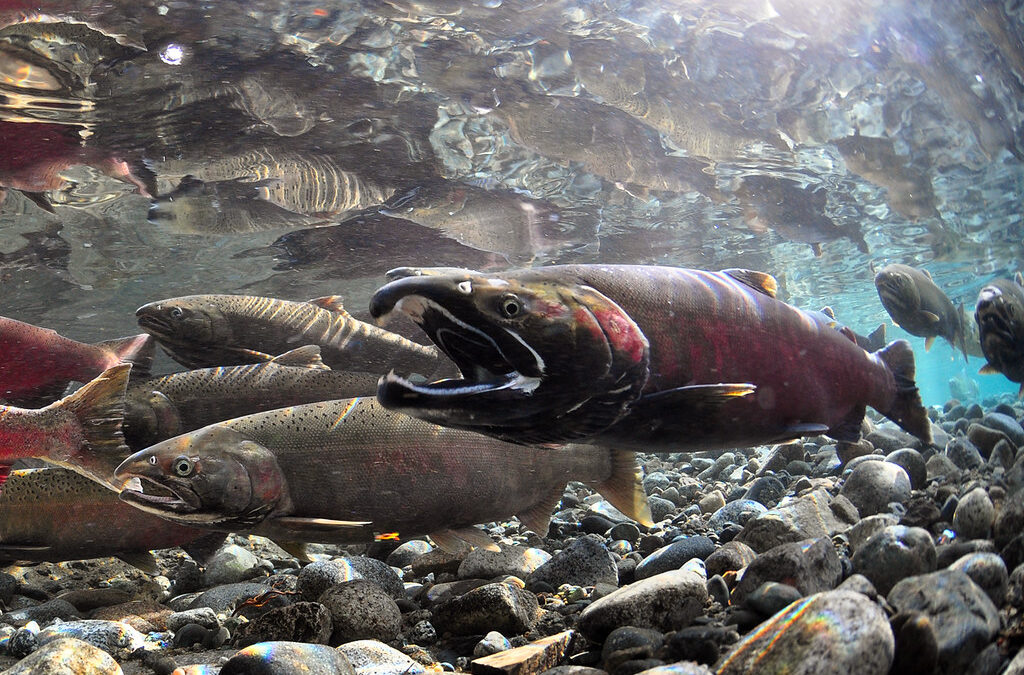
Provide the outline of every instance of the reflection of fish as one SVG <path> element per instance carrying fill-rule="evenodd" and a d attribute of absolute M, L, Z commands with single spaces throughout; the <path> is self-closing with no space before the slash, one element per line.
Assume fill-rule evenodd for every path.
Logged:
<path fill-rule="evenodd" d="M 911 334 L 926 338 L 926 350 L 930 348 L 937 336 L 945 338 L 955 348 L 960 348 L 967 359 L 962 306 L 959 311 L 940 288 L 935 284 L 927 270 L 919 270 L 903 264 L 889 264 L 875 275 L 875 285 L 883 306 L 896 324 Z"/>
<path fill-rule="evenodd" d="M 866 404 L 870 405 L 930 443 L 930 424 L 915 387 L 913 354 L 905 340 L 869 355 L 846 336 L 774 297 L 774 278 L 742 269 L 721 273 L 653 266 L 565 265 L 488 275 L 465 270 L 409 269 L 392 271 L 392 282 L 378 290 L 371 301 L 371 314 L 379 317 L 396 309 L 410 316 L 459 367 L 463 378 L 418 385 L 393 374 L 382 380 L 377 396 L 384 405 L 439 423 L 470 429 L 519 442 L 561 442 L 577 440 L 662 450 L 743 447 L 825 432 L 841 439 L 858 438 Z"/>
<path fill-rule="evenodd" d="M 344 542 L 373 540 L 375 534 L 430 534 L 441 546 L 458 539 L 493 547 L 489 537 L 471 526 L 518 515 L 527 528 L 546 535 L 549 520 L 568 480 L 579 480 L 597 487 L 620 511 L 650 525 L 649 511 L 631 452 L 584 447 L 555 450 L 516 446 L 473 433 L 441 427 L 385 410 L 371 398 L 321 402 L 266 412 L 220 423 L 168 440 L 128 457 L 116 472 L 119 479 L 141 478 L 143 490 L 154 483 L 174 493 L 174 500 L 126 488 L 121 498 L 137 507 L 184 524 L 234 531 L 246 530 L 278 540 Z"/>
<path fill-rule="evenodd" d="M 220 421 L 267 410 L 310 402 L 375 394 L 378 376 L 367 373 L 332 371 L 320 359 L 318 347 L 310 345 L 293 350 L 260 364 L 195 370 L 130 384 L 127 390 L 124 435 L 130 447 L 140 449 L 176 435 Z"/>
<path fill-rule="evenodd" d="M 19 405 L 51 401 L 60 395 L 71 381 L 88 382 L 107 369 L 122 362 L 135 363 L 138 367 L 137 373 L 148 371 L 153 355 L 153 340 L 145 334 L 94 344 L 81 343 L 61 336 L 54 331 L 0 316 L 0 399 Z"/>
<path fill-rule="evenodd" d="M 1024 278 L 1018 273 L 1013 281 L 1002 279 L 994 280 L 981 289 L 976 305 L 975 320 L 979 328 L 981 348 L 989 364 L 981 372 L 1000 372 L 1013 382 L 1022 383 L 1021 391 L 1024 395 L 1024 287 Z"/>
<path fill-rule="evenodd" d="M 259 191 L 264 182 L 249 182 L 238 179 L 226 181 L 205 183 L 186 175 L 175 190 L 156 199 L 151 204 L 148 216 L 150 222 L 177 233 L 219 235 L 287 228 L 311 224 L 314 219 L 290 211 L 260 198 Z"/>
<path fill-rule="evenodd" d="M 586 170 L 616 184 L 641 186 L 656 191 L 683 192 L 698 191 L 707 195 L 716 194 L 713 176 L 703 172 L 706 163 L 692 159 L 667 155 L 654 134 L 630 117 L 616 110 L 580 99 L 547 97 L 537 100 L 508 102 L 494 109 L 493 113 L 507 120 L 511 135 L 516 142 L 558 162 L 580 162 Z"/>
<path fill-rule="evenodd" d="M 177 361 L 189 367 L 212 367 L 259 363 L 303 345 L 319 345 L 323 362 L 333 369 L 362 371 L 383 374 L 393 368 L 408 368 L 425 375 L 432 374 L 441 362 L 437 349 L 412 342 L 393 333 L 355 319 L 344 310 L 339 297 L 333 296 L 305 302 L 298 302 L 255 296 L 211 294 L 179 297 L 154 302 L 143 306 L 136 312 L 140 327 L 155 336 L 160 345 Z"/>
<path fill-rule="evenodd" d="M 14 270 L 36 270 L 44 268 L 66 270 L 68 265 L 71 252 L 71 245 L 59 235 L 60 225 L 54 224 L 41 231 L 21 233 L 21 237 L 29 242 L 24 246 L 8 253 L 0 253 L 0 272 L 6 272 Z"/>
<path fill-rule="evenodd" d="M 857 134 L 834 141 L 849 170 L 876 185 L 886 189 L 886 201 L 891 209 L 905 218 L 914 221 L 923 218 L 940 218 L 931 182 L 927 174 L 909 165 L 909 159 L 896 155 L 891 139 L 868 137 Z"/>
<path fill-rule="evenodd" d="M 326 271 L 321 278 L 341 279 L 384 275 L 387 270 L 414 261 L 426 249 L 438 265 L 467 266 L 486 268 L 505 262 L 501 257 L 470 248 L 443 236 L 438 232 L 408 220 L 371 212 L 351 217 L 337 224 L 291 231 L 278 238 L 269 247 L 247 251 L 238 255 L 246 257 L 270 253 L 281 262 L 274 269 L 303 269 L 309 267 L 321 268 Z"/>
<path fill-rule="evenodd" d="M 121 364 L 109 369 L 74 393 L 42 409 L 26 409 L 0 405 L 0 478 L 5 478 L 16 459 L 36 458 L 71 469 L 116 491 L 121 487 L 112 481 L 113 468 L 130 452 L 124 441 L 121 429 L 124 407 L 124 395 L 131 365 Z"/>
<path fill-rule="evenodd" d="M 382 185 L 353 171 L 343 169 L 331 156 L 312 154 L 274 153 L 266 149 L 258 149 L 236 156 L 229 156 L 188 167 L 187 173 L 197 180 L 207 182 L 240 181 L 254 183 L 256 197 L 293 213 L 314 216 L 337 215 L 382 204 L 395 193 L 395 188 Z M 158 167 L 162 175 L 172 173 L 178 163 L 168 162 Z"/>
<path fill-rule="evenodd" d="M 827 195 L 824 189 L 801 188 L 792 180 L 761 175 L 751 175 L 743 178 L 742 185 L 734 192 L 746 209 L 744 218 L 750 228 L 757 232 L 773 230 L 788 240 L 810 244 L 816 256 L 822 255 L 821 244 L 844 237 L 852 240 L 862 253 L 868 253 L 867 244 L 856 222 L 841 227 L 825 214 Z"/>
<path fill-rule="evenodd" d="M 134 509 L 119 501 L 117 493 L 92 480 L 63 468 L 51 468 L 13 471 L 0 491 L 0 564 L 24 561 L 61 561 L 113 556 L 155 574 L 156 564 L 149 550 L 180 546 L 209 535 L 207 531 L 183 526 Z"/>
<path fill-rule="evenodd" d="M 882 348 L 886 345 L 886 324 L 882 323 L 873 331 L 869 335 L 865 336 L 852 331 L 856 343 L 864 349 L 870 352 L 876 351 Z M 832 309 L 826 306 L 819 311 L 803 310 L 806 313 L 829 327 L 842 331 L 846 326 L 838 322 Z"/>
<path fill-rule="evenodd" d="M 551 204 L 513 193 L 487 189 L 451 182 L 425 184 L 383 211 L 438 230 L 462 244 L 479 250 L 497 253 L 512 259 L 527 262 L 546 252 L 565 244 L 565 238 L 558 228 L 561 217 L 558 208 Z"/>

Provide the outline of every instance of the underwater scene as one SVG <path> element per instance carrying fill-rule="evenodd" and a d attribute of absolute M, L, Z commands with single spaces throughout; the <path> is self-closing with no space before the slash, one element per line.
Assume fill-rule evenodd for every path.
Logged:
<path fill-rule="evenodd" d="M 490 675 L 705 675 L 709 673 L 1024 673 L 1024 5 L 1013 0 L 716 0 L 46 1 L 0 0 L 0 672 L 414 675 L 445 670 Z"/>

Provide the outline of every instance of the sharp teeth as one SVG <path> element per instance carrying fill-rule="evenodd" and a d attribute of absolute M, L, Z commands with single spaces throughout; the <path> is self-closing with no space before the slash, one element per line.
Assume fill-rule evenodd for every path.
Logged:
<path fill-rule="evenodd" d="M 132 491 L 141 492 L 142 490 L 142 485 L 141 480 L 137 477 L 132 477 L 123 483 L 121 487 L 122 490 L 128 490 Z"/>

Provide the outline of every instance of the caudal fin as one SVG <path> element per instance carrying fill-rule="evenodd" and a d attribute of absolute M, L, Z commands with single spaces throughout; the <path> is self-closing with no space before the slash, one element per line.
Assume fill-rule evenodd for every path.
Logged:
<path fill-rule="evenodd" d="M 874 353 L 887 366 L 895 378 L 897 393 L 895 400 L 889 410 L 879 410 L 887 417 L 928 445 L 932 445 L 931 422 L 923 405 L 915 380 L 915 364 L 913 352 L 909 343 L 904 340 L 897 340 Z"/>
<path fill-rule="evenodd" d="M 129 375 L 132 365 L 125 363 L 112 367 L 66 398 L 54 404 L 50 407 L 61 407 L 71 412 L 79 420 L 83 434 L 89 446 L 89 453 L 122 453 L 125 457 L 132 451 L 125 445 L 122 429 L 125 407 L 125 392 Z"/>
<path fill-rule="evenodd" d="M 612 449 L 612 473 L 606 480 L 592 485 L 605 499 L 626 516 L 647 527 L 654 525 L 647 497 L 642 484 L 642 476 L 633 451 Z"/>
<path fill-rule="evenodd" d="M 131 372 L 132 378 L 139 379 L 149 377 L 155 353 L 156 341 L 150 334 L 141 334 L 97 343 L 97 346 L 103 347 L 112 351 L 122 363 L 130 363 L 133 367 Z"/>

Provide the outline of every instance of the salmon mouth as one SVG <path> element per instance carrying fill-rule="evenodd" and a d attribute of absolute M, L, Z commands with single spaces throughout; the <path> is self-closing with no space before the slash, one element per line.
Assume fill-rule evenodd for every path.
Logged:
<path fill-rule="evenodd" d="M 137 324 L 145 331 L 162 340 L 172 340 L 174 337 L 174 332 L 170 323 L 162 318 L 156 315 L 148 313 L 142 313 L 142 308 L 137 313 Z"/>
<path fill-rule="evenodd" d="M 1014 333 L 1008 304 L 1005 299 L 1000 289 L 993 287 L 984 287 L 980 293 L 976 308 L 976 317 L 980 328 L 990 337 L 994 336 L 1008 343 L 1014 341 Z"/>
<path fill-rule="evenodd" d="M 132 475 L 123 486 L 120 495 L 121 500 L 131 504 L 143 510 L 161 515 L 169 512 L 176 514 L 190 514 L 201 510 L 202 504 L 198 495 L 186 486 L 176 486 L 158 482 L 145 476 Z"/>

